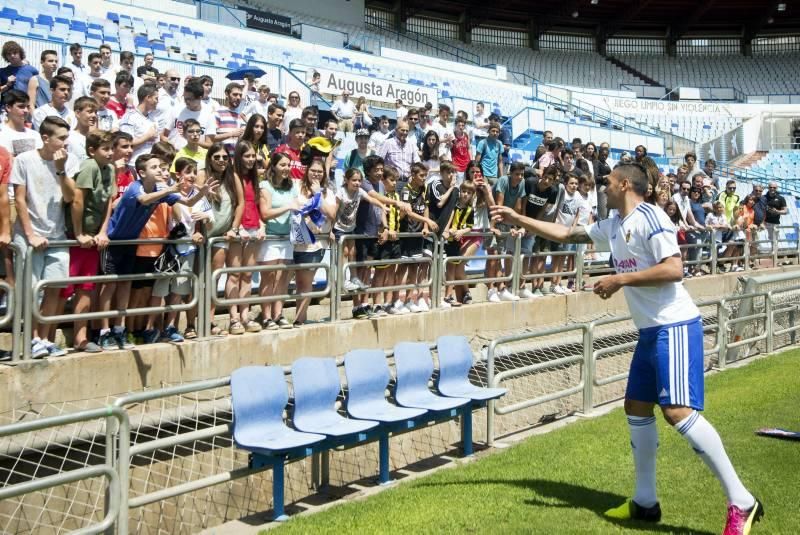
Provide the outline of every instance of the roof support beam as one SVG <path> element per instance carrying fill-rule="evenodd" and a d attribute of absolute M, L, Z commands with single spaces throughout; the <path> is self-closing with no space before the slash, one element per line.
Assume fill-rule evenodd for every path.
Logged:
<path fill-rule="evenodd" d="M 689 28 L 697 23 L 708 10 L 712 7 L 716 0 L 705 0 L 700 2 L 682 23 L 678 25 L 670 25 L 667 41 L 668 49 L 676 44 L 679 39 L 685 34 L 686 34 Z"/>
<path fill-rule="evenodd" d="M 640 1 L 634 0 L 631 4 L 627 6 L 624 16 L 611 22 L 608 24 L 598 26 L 598 34 L 602 34 L 605 39 L 613 36 L 629 22 L 636 19 L 637 16 L 645 9 L 649 6 L 652 0 L 642 0 Z"/>

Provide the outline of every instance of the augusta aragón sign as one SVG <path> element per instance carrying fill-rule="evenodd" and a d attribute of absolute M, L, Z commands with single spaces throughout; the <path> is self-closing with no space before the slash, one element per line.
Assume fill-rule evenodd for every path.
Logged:
<path fill-rule="evenodd" d="M 292 18 L 268 12 L 256 10 L 240 6 L 239 9 L 243 10 L 246 14 L 246 27 L 287 35 L 291 35 L 291 19 Z"/>

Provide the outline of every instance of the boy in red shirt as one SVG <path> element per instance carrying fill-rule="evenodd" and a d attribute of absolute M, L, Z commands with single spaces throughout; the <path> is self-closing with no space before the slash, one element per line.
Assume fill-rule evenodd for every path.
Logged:
<path fill-rule="evenodd" d="M 463 118 L 457 117 L 454 124 L 454 139 L 452 143 L 451 150 L 452 162 L 456 169 L 457 173 L 457 184 L 461 184 L 464 180 L 464 176 L 467 166 L 472 159 L 470 142 L 468 133 L 466 131 L 466 123 Z"/>

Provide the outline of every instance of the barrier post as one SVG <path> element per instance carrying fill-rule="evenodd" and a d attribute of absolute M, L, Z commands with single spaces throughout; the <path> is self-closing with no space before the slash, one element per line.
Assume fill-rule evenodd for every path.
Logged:
<path fill-rule="evenodd" d="M 31 359 L 32 343 L 32 308 L 38 301 L 38 296 L 34 294 L 31 282 L 32 280 L 32 267 L 31 256 L 33 252 L 33 246 L 27 245 L 24 260 L 24 271 L 23 280 L 29 282 L 24 285 L 23 297 L 20 301 L 20 305 L 23 309 L 22 356 L 24 361 Z"/>
<path fill-rule="evenodd" d="M 496 400 L 493 399 L 488 401 L 487 405 L 486 422 L 487 425 L 486 436 L 487 445 L 491 447 L 494 445 L 495 408 Z M 494 371 L 496 344 L 496 340 L 493 340 L 489 345 L 487 349 L 487 387 L 491 388 L 494 387 Z"/>
<path fill-rule="evenodd" d="M 26 262 L 21 249 L 10 243 L 9 248 L 14 254 L 14 264 L 15 284 L 13 304 L 12 331 L 12 361 L 18 361 L 20 358 L 21 346 L 20 334 L 22 327 L 22 315 L 26 305 L 30 300 L 28 293 L 30 290 L 30 284 L 21 284 L 25 275 L 25 266 Z"/>
<path fill-rule="evenodd" d="M 718 368 L 723 371 L 726 367 L 727 353 L 728 331 L 727 333 L 728 311 L 724 297 L 717 306 L 717 323 L 719 331 L 718 339 L 719 341 L 719 345 Z"/>
<path fill-rule="evenodd" d="M 196 323 L 195 327 L 197 331 L 198 337 L 204 338 L 208 336 L 208 330 L 210 323 L 210 308 L 207 301 L 208 292 L 206 276 L 205 272 L 207 251 L 205 242 L 201 246 L 196 246 L 196 263 L 198 275 L 194 291 L 198 296 L 197 303 Z"/>
<path fill-rule="evenodd" d="M 330 253 L 330 268 L 327 275 L 332 279 L 329 283 L 330 291 L 331 292 L 329 297 L 330 303 L 330 323 L 335 322 L 338 318 L 338 312 L 339 308 L 338 304 L 341 297 L 340 286 L 340 277 L 338 268 L 340 255 L 337 244 L 334 240 L 330 245 L 329 249 Z"/>
<path fill-rule="evenodd" d="M 745 271 L 751 270 L 750 263 L 750 248 L 751 244 L 748 242 L 746 240 L 743 246 L 744 268 Z"/>
<path fill-rule="evenodd" d="M 334 302 L 332 316 L 332 321 L 337 321 L 341 319 L 341 304 L 340 300 L 343 294 L 342 284 L 346 277 L 343 271 L 343 260 L 344 254 L 343 252 L 344 240 L 335 240 L 335 246 L 337 253 L 335 256 L 336 261 L 335 270 L 337 274 L 334 281 L 335 285 L 335 290 L 332 289 L 333 294 L 331 298 Z M 332 264 L 334 259 L 332 258 Z"/>
<path fill-rule="evenodd" d="M 773 325 L 773 299 L 772 301 L 773 294 L 770 290 L 765 297 L 765 308 L 766 318 L 765 320 L 767 332 L 766 345 L 766 350 L 767 354 L 771 354 L 774 350 L 774 343 L 773 334 L 774 330 Z"/>
<path fill-rule="evenodd" d="M 584 253 L 584 249 L 580 249 L 582 244 L 577 244 L 575 255 L 575 290 L 577 294 L 582 290 L 583 286 L 583 275 L 585 258 Z"/>
<path fill-rule="evenodd" d="M 431 283 L 430 296 L 432 309 L 438 309 L 441 305 L 442 291 L 443 281 L 445 277 L 443 275 L 444 269 L 443 251 L 441 242 L 436 235 L 433 235 L 433 240 L 431 246 L 432 261 L 431 264 Z"/>
<path fill-rule="evenodd" d="M 593 407 L 595 364 L 593 348 L 594 329 L 595 323 L 593 322 L 587 323 L 584 330 L 583 345 L 584 360 L 583 371 L 583 379 L 584 383 L 583 390 L 583 414 L 587 415 L 591 414 Z"/>
<path fill-rule="evenodd" d="M 779 241 L 779 237 L 780 231 L 778 225 L 772 227 L 773 233 L 772 231 L 771 242 L 773 267 L 777 267 L 778 265 L 779 253 L 778 255 Z"/>
<path fill-rule="evenodd" d="M 201 274 L 204 279 L 204 291 L 202 295 L 202 307 L 208 311 L 205 318 L 205 322 L 201 327 L 203 331 L 200 336 L 206 338 L 211 336 L 211 323 L 215 320 L 214 316 L 210 313 L 213 293 L 216 292 L 216 286 L 213 281 L 212 274 L 213 268 L 212 264 L 213 260 L 213 254 L 214 250 L 213 245 L 218 238 L 211 238 L 206 243 L 206 252 L 204 256 L 204 266 Z"/>
<path fill-rule="evenodd" d="M 710 274 L 714 275 L 718 274 L 718 249 L 714 239 L 713 232 L 715 231 L 712 231 L 710 242 Z"/>
<path fill-rule="evenodd" d="M 514 241 L 514 251 L 512 261 L 512 282 L 511 280 L 512 287 L 511 292 L 514 296 L 518 296 L 520 289 L 522 265 L 523 263 L 521 256 L 521 244 L 522 236 L 517 234 Z"/>

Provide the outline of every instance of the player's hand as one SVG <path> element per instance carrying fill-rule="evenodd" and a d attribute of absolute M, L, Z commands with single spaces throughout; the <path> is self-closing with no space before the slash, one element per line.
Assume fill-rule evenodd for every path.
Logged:
<path fill-rule="evenodd" d="M 492 220 L 499 223 L 504 223 L 512 225 L 518 225 L 521 215 L 512 208 L 499 205 L 494 205 L 490 209 Z"/>
<path fill-rule="evenodd" d="M 594 293 L 601 297 L 603 299 L 608 299 L 622 287 L 618 275 L 611 275 L 601 279 L 594 284 Z"/>

